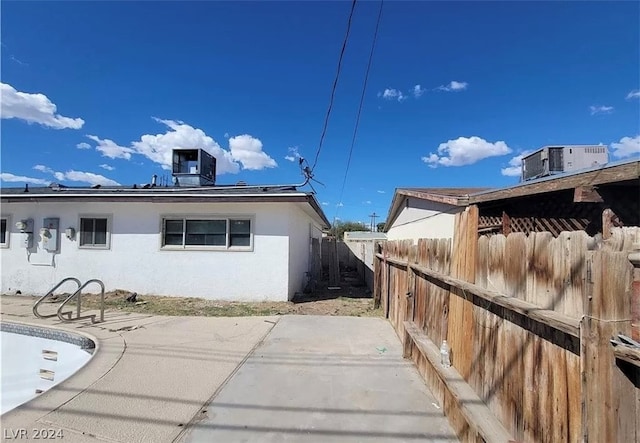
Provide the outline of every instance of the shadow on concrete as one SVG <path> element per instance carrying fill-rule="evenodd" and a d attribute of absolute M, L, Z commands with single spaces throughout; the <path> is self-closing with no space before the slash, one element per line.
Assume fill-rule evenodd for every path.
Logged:
<path fill-rule="evenodd" d="M 296 427 L 295 421 L 287 419 L 293 423 L 291 427 L 244 425 L 237 425 L 221 423 L 197 423 L 198 429 L 260 433 L 265 435 L 276 433 L 291 435 L 315 435 L 320 437 L 324 436 L 399 439 L 421 440 L 430 439 L 436 439 L 440 441 L 446 441 L 457 442 L 458 440 L 452 438 L 451 434 L 373 431 L 361 430 L 345 430 L 323 429 L 304 427 Z M 188 424 L 178 421 L 137 416 L 126 414 L 126 407 L 121 414 L 89 412 L 66 407 L 59 413 L 83 417 L 91 417 L 97 420 L 103 419 L 114 420 L 124 423 L 128 422 L 133 424 L 146 423 L 162 426 L 175 426 L 177 432 L 183 431 Z M 373 412 L 380 415 L 385 415 L 386 411 L 339 410 L 338 414 L 365 414 Z M 291 413 L 300 412 L 313 412 L 314 408 L 304 408 L 288 407 L 277 410 L 281 412 Z M 443 415 L 439 412 L 431 414 L 425 413 L 421 415 L 427 420 L 430 415 L 439 417 Z M 51 412 L 45 408 L 28 407 L 24 409 Z M 229 407 L 229 405 L 221 405 L 211 404 L 211 408 Z M 243 405 L 242 407 L 256 408 L 263 408 L 259 405 Z M 317 412 L 332 413 L 331 410 L 317 410 Z M 172 441 L 179 441 L 180 434 Z M 207 410 L 203 410 L 200 415 L 205 415 Z"/>

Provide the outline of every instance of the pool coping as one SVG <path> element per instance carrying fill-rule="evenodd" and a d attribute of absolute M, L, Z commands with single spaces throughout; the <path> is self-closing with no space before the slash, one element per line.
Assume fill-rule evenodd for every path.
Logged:
<path fill-rule="evenodd" d="M 0 323 L 0 331 L 5 332 L 18 334 L 53 340 L 67 343 L 78 346 L 82 350 L 92 355 L 98 350 L 98 339 L 88 334 L 73 332 L 63 328 L 48 326 L 37 325 L 25 322 L 6 321 L 2 320 Z"/>

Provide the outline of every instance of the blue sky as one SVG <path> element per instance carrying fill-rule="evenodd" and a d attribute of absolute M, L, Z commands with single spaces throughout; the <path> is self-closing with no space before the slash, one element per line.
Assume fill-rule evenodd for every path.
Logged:
<path fill-rule="evenodd" d="M 1 18 L 2 134 L 2 186 L 59 182 L 68 185 L 148 183 L 152 174 L 164 175 L 170 148 L 201 146 L 218 157 L 218 183 L 287 184 L 303 181 L 295 157 L 300 154 L 311 162 L 317 150 L 351 2 L 23 2 L 3 1 Z M 368 214 L 375 212 L 385 218 L 395 187 L 498 187 L 517 183 L 517 156 L 547 144 L 608 144 L 612 160 L 635 157 L 640 151 L 640 9 L 638 2 L 386 2 L 384 8 L 358 134 L 344 195 L 340 195 L 379 3 L 357 3 L 328 131 L 314 174 L 325 186 L 314 184 L 328 218 L 369 222 Z"/>

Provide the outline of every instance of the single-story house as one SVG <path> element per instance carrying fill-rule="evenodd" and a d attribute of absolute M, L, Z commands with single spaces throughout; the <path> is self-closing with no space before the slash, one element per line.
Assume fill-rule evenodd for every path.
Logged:
<path fill-rule="evenodd" d="M 88 188 L 69 187 L 53 184 L 47 187 L 4 188 L 0 190 L 1 207 L 0 254 L 2 268 L 1 293 L 43 294 L 65 277 L 75 277 L 81 280 L 100 279 L 109 291 L 117 288 L 144 294 L 203 297 L 211 299 L 249 301 L 290 301 L 296 292 L 302 291 L 315 262 L 320 260 L 319 246 L 322 233 L 330 224 L 313 194 L 299 190 L 294 186 L 219 186 L 187 180 L 189 175 L 174 175 L 175 186 L 92 187 Z"/>
<path fill-rule="evenodd" d="M 386 221 L 385 230 L 389 241 L 406 239 L 431 238 L 453 238 L 455 215 L 463 210 L 466 206 L 469 195 L 473 193 L 482 191 L 488 188 L 397 188 L 395 192 Z"/>
<path fill-rule="evenodd" d="M 479 213 L 478 234 L 489 234 L 517 232 L 525 233 L 547 231 L 556 236 L 563 231 L 583 230 L 592 235 L 603 232 L 603 225 L 609 223 L 614 226 L 638 226 L 640 222 L 640 161 L 633 159 L 521 182 L 512 186 L 496 189 L 468 188 L 398 188 L 394 194 L 386 225 L 388 240 L 431 238 L 453 238 L 455 214 L 462 211 L 469 205 L 477 205 Z"/>

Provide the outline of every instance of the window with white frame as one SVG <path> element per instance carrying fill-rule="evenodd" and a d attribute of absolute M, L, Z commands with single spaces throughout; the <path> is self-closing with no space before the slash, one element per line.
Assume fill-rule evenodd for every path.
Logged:
<path fill-rule="evenodd" d="M 9 248 L 9 239 L 10 233 L 9 229 L 10 223 L 9 217 L 4 216 L 0 218 L 0 247 L 5 248 Z"/>
<path fill-rule="evenodd" d="M 240 217 L 218 218 L 178 217 L 168 216 L 162 219 L 162 247 L 167 249 L 178 248 L 200 248 L 250 250 L 252 246 L 252 219 Z"/>
<path fill-rule="evenodd" d="M 80 216 L 80 225 L 79 246 L 85 248 L 108 249 L 110 242 L 110 217 L 106 216 Z"/>

